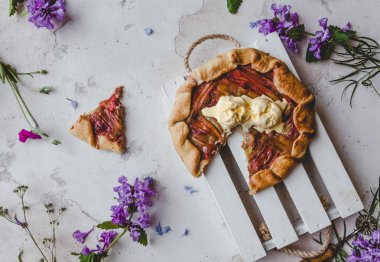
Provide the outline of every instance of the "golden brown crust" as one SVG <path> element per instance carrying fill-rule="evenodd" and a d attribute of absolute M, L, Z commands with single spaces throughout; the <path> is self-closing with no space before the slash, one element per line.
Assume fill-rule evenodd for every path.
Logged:
<path fill-rule="evenodd" d="M 88 118 L 84 115 L 81 115 L 79 118 L 72 126 L 69 130 L 69 132 L 73 135 L 89 144 L 93 147 L 96 147 L 95 138 L 92 126 L 92 124 Z"/>
<path fill-rule="evenodd" d="M 88 118 L 87 114 L 82 114 L 79 118 L 72 126 L 69 130 L 71 134 L 84 141 L 93 147 L 97 149 L 106 150 L 112 151 L 120 154 L 124 152 L 125 148 L 123 143 L 119 141 L 111 141 L 107 136 L 99 135 L 95 137 L 92 126 L 92 124 Z"/>
<path fill-rule="evenodd" d="M 294 100 L 297 104 L 293 112 L 293 120 L 295 125 L 299 132 L 299 136 L 294 141 L 292 147 L 291 154 L 285 154 L 275 159 L 268 169 L 261 170 L 250 176 L 250 182 L 251 192 L 253 193 L 282 181 L 286 176 L 298 163 L 305 154 L 308 146 L 315 132 L 314 123 L 314 97 L 310 91 L 291 73 L 283 62 L 265 53 L 253 48 L 247 48 L 243 49 L 235 49 L 220 55 L 192 71 L 185 82 L 177 91 L 175 104 L 168 123 L 174 146 L 189 170 L 194 176 L 199 176 L 209 161 L 201 161 L 201 152 L 188 140 L 189 130 L 186 121 L 191 111 L 191 104 L 192 92 L 195 87 L 203 82 L 209 82 L 234 69 L 238 66 L 250 64 L 253 69 L 261 73 L 266 73 L 273 69 L 273 79 L 275 87 L 282 93 Z"/>

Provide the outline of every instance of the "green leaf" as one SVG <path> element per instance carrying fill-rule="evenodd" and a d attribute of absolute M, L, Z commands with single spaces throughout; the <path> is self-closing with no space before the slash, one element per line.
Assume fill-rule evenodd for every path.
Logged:
<path fill-rule="evenodd" d="M 138 240 L 138 244 L 139 243 L 144 246 L 147 246 L 148 242 L 147 234 L 146 233 L 144 229 L 140 228 L 139 230 L 140 232 L 140 236 Z"/>
<path fill-rule="evenodd" d="M 232 14 L 236 14 L 243 1 L 244 0 L 227 0 L 227 5 L 228 11 Z"/>
<path fill-rule="evenodd" d="M 300 24 L 300 25 L 294 27 L 288 30 L 286 33 L 288 37 L 296 41 L 300 41 L 304 35 L 305 29 L 304 24 Z"/>
<path fill-rule="evenodd" d="M 334 41 L 341 43 L 345 43 L 350 40 L 354 38 L 356 36 L 356 32 L 352 30 L 344 31 L 340 28 L 336 26 L 331 25 L 330 24 L 329 29 L 332 34 Z"/>
<path fill-rule="evenodd" d="M 97 228 L 103 229 L 106 230 L 115 229 L 124 228 L 122 227 L 117 224 L 113 224 L 112 221 L 104 221 L 104 222 L 98 225 L 97 224 Z"/>

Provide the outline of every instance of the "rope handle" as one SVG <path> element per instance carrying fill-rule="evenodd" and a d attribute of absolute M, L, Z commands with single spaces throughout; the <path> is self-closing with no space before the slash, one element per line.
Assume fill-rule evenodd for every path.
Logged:
<path fill-rule="evenodd" d="M 319 248 L 318 250 L 312 251 L 301 250 L 292 248 L 286 248 L 286 247 L 276 250 L 276 251 L 290 255 L 296 256 L 305 259 L 310 259 L 318 257 L 325 253 L 329 246 L 330 242 L 332 238 L 332 230 L 330 226 L 326 231 L 325 236 L 325 238 L 322 244 Z"/>
<path fill-rule="evenodd" d="M 210 35 L 206 35 L 200 38 L 191 44 L 184 58 L 184 65 L 187 71 L 190 73 L 192 70 L 189 64 L 189 58 L 191 54 L 195 47 L 204 42 L 208 40 L 219 39 L 229 41 L 239 48 L 241 45 L 236 39 L 228 35 L 224 34 L 208 34 Z"/>

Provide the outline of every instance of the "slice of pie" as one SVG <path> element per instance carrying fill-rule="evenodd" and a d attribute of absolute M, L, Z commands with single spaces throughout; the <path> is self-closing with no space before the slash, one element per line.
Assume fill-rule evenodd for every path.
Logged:
<path fill-rule="evenodd" d="M 108 150 L 121 154 L 125 149 L 126 138 L 124 132 L 124 123 L 125 109 L 120 100 L 122 95 L 123 87 L 121 86 L 116 88 L 111 97 L 100 102 L 97 108 L 87 113 L 81 115 L 69 130 L 70 133 L 98 149 Z"/>
<path fill-rule="evenodd" d="M 243 128 L 243 148 L 247 157 L 251 194 L 282 181 L 304 156 L 311 140 L 315 133 L 314 122 L 314 96 L 289 70 L 283 62 L 267 54 L 252 48 L 245 49 L 235 49 L 218 56 L 190 73 L 185 83 L 178 89 L 174 106 L 169 121 L 169 128 L 174 145 L 181 158 L 191 173 L 195 176 L 200 176 L 206 166 L 225 144 L 229 135 L 234 127 L 239 126 Z"/>

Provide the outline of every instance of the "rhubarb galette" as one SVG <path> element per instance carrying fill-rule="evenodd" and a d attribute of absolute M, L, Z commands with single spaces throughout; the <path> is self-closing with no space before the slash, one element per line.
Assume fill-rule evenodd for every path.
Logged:
<path fill-rule="evenodd" d="M 251 194 L 282 181 L 304 156 L 311 140 L 315 133 L 314 122 L 314 96 L 289 70 L 283 62 L 267 54 L 252 48 L 245 49 L 235 49 L 218 56 L 190 73 L 185 82 L 177 91 L 175 104 L 172 111 L 169 122 L 169 128 L 174 145 L 181 158 L 191 173 L 196 177 L 200 176 L 206 166 L 225 144 L 232 129 L 237 126 L 241 126 L 243 130 L 243 141 L 242 146 L 247 157 Z"/>
<path fill-rule="evenodd" d="M 99 103 L 98 107 L 90 112 L 81 115 L 69 130 L 70 133 L 98 149 L 109 150 L 118 153 L 122 153 L 125 149 L 125 142 L 126 140 L 124 132 L 124 121 L 125 109 L 120 100 L 123 89 L 121 86 L 116 88 L 111 97 Z"/>

